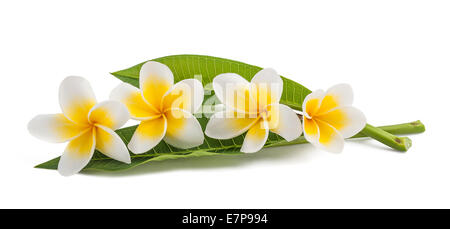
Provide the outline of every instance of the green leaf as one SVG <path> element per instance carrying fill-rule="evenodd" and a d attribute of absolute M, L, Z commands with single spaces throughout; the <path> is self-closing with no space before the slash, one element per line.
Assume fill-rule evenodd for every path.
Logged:
<path fill-rule="evenodd" d="M 250 81 L 256 73 L 263 68 L 227 59 L 201 55 L 174 55 L 153 59 L 153 60 L 167 65 L 172 71 L 174 75 L 175 82 L 190 78 L 194 78 L 195 75 L 202 75 L 202 82 L 204 86 L 210 84 L 214 77 L 222 73 L 236 73 Z M 282 77 L 283 81 L 283 93 L 280 103 L 287 105 L 296 110 L 302 111 L 302 103 L 304 99 L 311 91 L 300 84 L 284 77 Z M 111 73 L 114 76 L 123 81 L 139 87 L 139 72 L 141 67 L 145 62 L 141 63 L 126 69 Z M 205 88 L 210 90 L 213 88 Z"/>
<path fill-rule="evenodd" d="M 163 141 L 147 153 L 137 155 L 130 152 L 131 156 L 131 164 L 127 164 L 111 159 L 96 151 L 91 161 L 83 170 L 92 170 L 115 171 L 127 169 L 152 161 L 158 161 L 188 157 L 219 155 L 232 155 L 241 154 L 240 149 L 244 139 L 245 134 L 228 140 L 219 140 L 205 137 L 205 142 L 201 146 L 189 149 L 180 149 L 170 146 Z M 195 55 L 176 55 L 153 59 L 166 65 L 173 71 L 175 82 L 189 78 L 194 78 L 195 75 L 201 75 L 203 85 L 205 86 L 212 82 L 213 78 L 219 74 L 232 72 L 236 73 L 249 80 L 263 68 L 231 60 L 207 56 Z M 299 84 L 286 78 L 282 77 L 284 85 L 283 93 L 280 103 L 287 105 L 296 110 L 301 110 L 303 100 L 311 91 Z M 130 68 L 112 73 L 116 77 L 123 81 L 139 87 L 139 71 L 144 62 Z M 303 143 L 307 142 L 302 138 L 298 138 L 299 141 L 287 142 L 282 138 L 276 134 L 270 133 L 267 141 L 264 147 L 277 146 Z M 133 126 L 120 129 L 116 131 L 127 145 L 137 126 Z M 36 168 L 57 169 L 59 157 L 36 166 Z M 207 117 L 203 117 L 198 119 L 204 131 L 204 129 L 208 121 Z M 209 98 L 211 93 L 205 93 L 205 101 Z"/>

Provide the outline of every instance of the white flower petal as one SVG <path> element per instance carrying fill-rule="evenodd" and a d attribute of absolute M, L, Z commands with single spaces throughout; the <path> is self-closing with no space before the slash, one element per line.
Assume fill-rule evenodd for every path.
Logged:
<path fill-rule="evenodd" d="M 163 110 L 168 109 L 174 108 L 178 108 L 194 113 L 199 110 L 202 104 L 204 96 L 204 92 L 202 84 L 199 80 L 195 79 L 186 79 L 177 83 L 164 95 L 163 102 Z"/>
<path fill-rule="evenodd" d="M 335 109 L 326 113 L 318 115 L 315 118 L 323 121 L 329 124 L 339 131 L 344 138 L 348 138 L 353 136 L 361 131 L 365 127 L 366 123 L 366 119 L 363 113 L 359 110 L 353 107 L 342 107 Z"/>
<path fill-rule="evenodd" d="M 228 110 L 229 111 L 224 111 L 218 112 L 211 116 L 208 122 L 205 130 L 205 134 L 209 137 L 217 139 L 229 139 L 240 135 L 247 131 L 258 119 L 255 117 L 251 117 L 242 113 L 233 112 Z"/>
<path fill-rule="evenodd" d="M 325 122 L 319 120 L 315 120 L 319 130 L 319 137 L 318 141 L 314 141 L 310 143 L 321 149 L 329 152 L 333 152 L 338 153 L 342 151 L 344 146 L 344 139 L 340 133 L 333 127 Z"/>
<path fill-rule="evenodd" d="M 127 107 L 130 114 L 133 119 L 138 120 L 142 120 L 153 119 L 159 117 L 158 110 L 148 104 L 143 98 L 141 93 L 139 89 L 127 83 L 122 83 L 112 90 L 110 95 L 110 99 L 118 101 L 122 103 Z"/>
<path fill-rule="evenodd" d="M 243 85 L 248 87 L 249 88 L 250 83 L 245 79 L 241 76 L 235 73 L 224 73 L 216 76 L 213 80 L 213 87 L 215 94 L 219 100 L 223 103 L 227 102 L 226 101 L 225 97 L 226 98 L 225 94 L 227 90 L 228 87 L 235 87 L 235 85 Z"/>
<path fill-rule="evenodd" d="M 70 141 L 60 159 L 58 166 L 58 170 L 61 175 L 65 176 L 69 176 L 79 172 L 88 164 L 92 157 L 95 150 L 95 131 L 93 128 L 76 138 Z"/>
<path fill-rule="evenodd" d="M 318 126 L 314 120 L 312 119 L 308 119 L 307 117 L 303 116 L 303 133 L 306 140 L 311 143 L 315 143 L 318 142 L 319 136 L 319 130 Z"/>
<path fill-rule="evenodd" d="M 302 130 L 302 125 L 300 120 L 296 113 L 289 107 L 285 105 L 281 104 L 276 104 L 274 105 L 268 105 L 268 111 L 269 115 L 268 115 L 267 119 L 270 130 L 271 131 L 281 136 L 287 141 L 291 141 L 301 136 Z"/>
<path fill-rule="evenodd" d="M 96 125 L 96 149 L 105 155 L 111 158 L 128 164 L 131 163 L 130 155 L 126 146 L 122 140 L 117 133 L 110 129 L 104 126 Z"/>
<path fill-rule="evenodd" d="M 147 103 L 158 110 L 162 109 L 161 108 L 161 102 L 164 95 L 173 85 L 174 81 L 173 73 L 171 71 L 167 66 L 161 63 L 153 61 L 148 61 L 141 67 L 139 77 L 140 87 L 143 97 Z"/>
<path fill-rule="evenodd" d="M 180 109 L 175 108 L 165 112 L 165 116 L 167 119 L 167 130 L 164 139 L 165 142 L 175 147 L 183 149 L 190 148 L 201 145 L 204 140 L 204 136 L 203 131 L 197 119 L 192 114 L 187 111 Z"/>
<path fill-rule="evenodd" d="M 332 95 L 335 97 L 338 102 L 339 106 L 348 106 L 352 105 L 353 101 L 353 92 L 352 87 L 348 84 L 338 84 L 333 86 L 326 91 L 326 95 Z"/>
<path fill-rule="evenodd" d="M 244 141 L 240 151 L 246 153 L 253 153 L 258 151 L 262 149 L 267 140 L 269 132 L 269 130 L 267 127 L 267 123 L 266 123 L 262 120 L 260 120 L 251 127 L 247 133 L 244 139 Z"/>
<path fill-rule="evenodd" d="M 73 122 L 69 120 L 62 114 L 47 114 L 45 115 L 39 115 L 35 117 L 30 121 L 28 125 L 28 129 L 31 134 L 37 138 L 50 142 L 63 142 L 68 141 L 80 135 L 90 127 L 84 125 L 80 125 Z"/>
<path fill-rule="evenodd" d="M 167 128 L 167 122 L 165 116 L 160 117 L 155 119 L 143 121 L 140 123 L 133 135 L 128 145 L 131 152 L 138 154 L 144 153 L 150 150 L 158 144 L 163 138 L 166 132 Z"/>
<path fill-rule="evenodd" d="M 65 116 L 69 119 L 77 123 L 82 124 L 88 124 L 88 114 L 90 110 L 96 103 L 96 99 L 92 89 L 88 81 L 81 77 L 71 76 L 64 79 L 61 84 L 59 90 L 59 100 L 61 108 Z"/>
<path fill-rule="evenodd" d="M 234 73 L 225 73 L 217 76 L 213 79 L 213 87 L 216 97 L 224 104 L 228 107 L 239 112 L 243 112 L 252 113 L 256 112 L 257 108 L 257 103 L 256 98 L 251 97 L 250 88 L 250 83 L 245 79 L 239 75 Z"/>
<path fill-rule="evenodd" d="M 261 70 L 252 78 L 251 83 L 253 88 L 252 91 L 254 97 L 258 99 L 258 103 L 260 108 L 262 108 L 270 104 L 279 103 L 283 90 L 283 82 L 281 78 L 278 73 L 274 70 L 270 68 L 266 68 Z"/>
<path fill-rule="evenodd" d="M 325 95 L 325 92 L 322 90 L 316 90 L 306 96 L 303 102 L 302 107 L 303 114 L 307 117 L 310 118 L 317 112 L 320 106 L 322 100 Z"/>
<path fill-rule="evenodd" d="M 117 101 L 109 100 L 110 101 L 105 101 L 97 104 L 92 108 L 88 115 L 90 123 L 102 125 L 111 129 L 116 130 L 122 126 L 130 119 L 130 115 L 125 105 Z"/>
<path fill-rule="evenodd" d="M 328 89 L 320 104 L 320 107 L 316 114 L 322 114 L 330 111 L 337 108 L 347 106 L 351 106 L 351 105 L 353 101 L 353 92 L 351 87 L 347 84 L 338 84 Z"/>

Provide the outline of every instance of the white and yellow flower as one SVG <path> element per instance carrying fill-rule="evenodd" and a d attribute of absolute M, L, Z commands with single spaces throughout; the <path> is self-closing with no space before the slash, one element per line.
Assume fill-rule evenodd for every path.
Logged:
<path fill-rule="evenodd" d="M 365 127 L 366 119 L 363 113 L 352 106 L 353 100 L 353 95 L 352 88 L 346 84 L 340 84 L 332 87 L 326 91 L 320 90 L 315 91 L 305 97 L 303 104 L 303 123 L 304 135 L 307 140 L 314 145 L 327 151 L 334 152 L 341 152 L 343 148 L 344 139 L 351 137 L 359 132 Z"/>
<path fill-rule="evenodd" d="M 250 82 L 238 75 L 233 73 L 227 73 L 216 76 L 213 81 L 213 86 L 215 93 L 218 98 L 225 106 L 225 110 L 214 114 L 210 119 L 207 125 L 205 132 L 208 137 L 219 139 L 227 139 L 235 137 L 247 132 L 243 144 L 241 148 L 241 152 L 250 153 L 258 151 L 263 147 L 268 137 L 270 131 L 274 132 L 288 141 L 292 141 L 300 136 L 302 132 L 302 128 L 300 120 L 297 115 L 292 109 L 285 105 L 279 104 L 283 89 L 283 82 L 280 76 L 272 69 L 263 69 L 256 74 Z"/>
<path fill-rule="evenodd" d="M 114 130 L 124 125 L 129 119 L 129 113 L 124 105 L 116 101 L 106 101 L 99 103 L 96 102 L 96 98 L 88 81 L 81 77 L 70 76 L 64 79 L 59 88 L 59 100 L 63 114 L 54 114 L 38 115 L 29 122 L 28 129 L 32 135 L 43 140 L 54 142 L 69 142 L 64 152 L 59 161 L 58 170 L 62 175 L 67 176 L 77 173 L 86 166 L 91 159 L 95 149 L 109 157 L 125 163 L 130 163 L 130 155 L 124 143 Z"/>
<path fill-rule="evenodd" d="M 198 121 L 193 115 L 202 105 L 204 94 L 203 87 L 200 81 L 193 79 L 182 80 L 174 85 L 174 78 L 170 69 L 165 65 L 159 62 L 149 61 L 141 67 L 139 76 L 140 90 L 126 83 L 121 84 L 111 92 L 111 99 L 120 101 L 126 105 L 133 119 L 141 121 L 127 147 L 134 153 L 138 154 L 146 152 L 150 150 L 154 147 L 162 140 L 171 145 L 180 148 L 191 148 L 202 144 L 204 140 L 203 131 Z"/>

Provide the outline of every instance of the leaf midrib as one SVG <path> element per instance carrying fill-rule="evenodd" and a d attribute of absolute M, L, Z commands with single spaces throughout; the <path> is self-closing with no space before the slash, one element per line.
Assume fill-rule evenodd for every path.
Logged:
<path fill-rule="evenodd" d="M 243 146 L 241 145 L 236 144 L 236 145 L 227 146 L 210 148 L 206 149 L 195 149 L 197 150 L 187 149 L 182 151 L 178 151 L 175 153 L 165 153 L 145 154 L 133 154 L 129 157 L 134 158 L 144 158 L 148 157 L 151 158 L 163 155 L 188 155 L 197 152 L 204 152 L 215 153 L 219 155 L 224 155 L 227 153 L 210 152 L 212 151 L 221 150 L 234 149 L 238 149 Z M 277 141 L 267 141 L 265 146 L 263 147 L 268 147 L 273 144 L 277 144 L 275 145 L 280 146 L 284 145 L 283 142 Z M 92 158 L 91 161 L 113 160 L 112 158 L 104 157 L 100 158 Z M 237 153 L 243 154 L 242 152 L 234 152 Z"/>

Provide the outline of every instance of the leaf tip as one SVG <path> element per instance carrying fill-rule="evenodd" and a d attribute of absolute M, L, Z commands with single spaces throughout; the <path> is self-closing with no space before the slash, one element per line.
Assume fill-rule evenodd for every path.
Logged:
<path fill-rule="evenodd" d="M 117 74 L 121 71 L 116 71 L 114 72 L 109 72 L 110 74 L 116 77 L 120 74 Z"/>
<path fill-rule="evenodd" d="M 55 158 L 46 162 L 39 164 L 35 166 L 34 167 L 34 168 L 45 169 L 50 169 L 55 170 L 57 169 L 60 157 L 56 157 L 58 158 Z"/>

